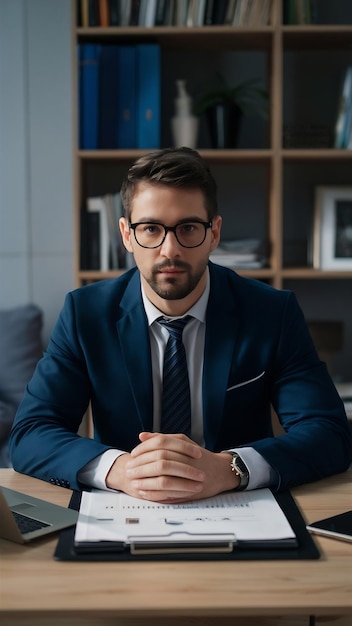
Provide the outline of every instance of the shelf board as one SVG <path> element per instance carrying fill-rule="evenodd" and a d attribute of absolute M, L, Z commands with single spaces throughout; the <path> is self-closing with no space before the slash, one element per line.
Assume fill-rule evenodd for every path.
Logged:
<path fill-rule="evenodd" d="M 122 275 L 126 272 L 126 269 L 119 270 L 113 270 L 101 272 L 98 270 L 80 270 L 77 275 L 80 283 L 85 282 L 93 282 L 107 279 L 116 278 Z"/>
<path fill-rule="evenodd" d="M 282 34 L 284 49 L 317 49 L 334 48 L 352 49 L 352 25 L 285 25 L 275 28 L 271 26 L 252 27 L 238 26 L 220 26 L 183 27 L 175 26 L 158 26 L 150 28 L 142 27 L 102 27 L 76 28 L 77 41 L 95 40 L 107 41 L 116 39 L 123 40 L 150 40 L 159 42 L 164 48 L 173 48 L 180 45 L 181 39 L 183 48 L 191 49 L 195 47 L 199 49 L 219 49 L 219 36 L 221 43 L 220 48 L 243 49 L 255 48 L 269 50 L 272 44 L 273 33 L 278 32 Z"/>
<path fill-rule="evenodd" d="M 261 280 L 270 279 L 274 278 L 275 272 L 270 268 L 255 269 L 233 268 L 234 271 L 238 274 L 249 278 L 253 278 Z"/>
<path fill-rule="evenodd" d="M 280 273 L 283 279 L 303 279 L 312 280 L 310 279 L 326 280 L 330 279 L 351 280 L 352 276 L 352 271 L 348 270 L 321 270 L 310 268 L 295 267 L 297 268 L 290 268 L 282 269 Z"/>
<path fill-rule="evenodd" d="M 102 41 L 114 40 L 118 37 L 120 41 L 127 40 L 147 40 L 159 42 L 165 49 L 179 47 L 181 43 L 183 49 L 212 49 L 216 50 L 231 49 L 255 49 L 270 50 L 274 29 L 270 26 L 251 28 L 247 27 L 221 26 L 184 27 L 174 26 L 159 26 L 150 28 L 132 27 L 112 27 L 104 28 L 100 27 L 80 28 L 75 29 L 78 41 L 92 40 L 97 41 L 98 39 Z"/>
<path fill-rule="evenodd" d="M 230 162 L 239 161 L 259 161 L 263 162 L 268 161 L 274 156 L 274 151 L 270 149 L 230 149 L 226 150 L 214 149 L 197 149 L 200 154 L 208 160 L 216 162 L 226 161 Z M 327 161 L 331 160 L 352 161 L 352 150 L 330 149 L 282 149 L 281 154 L 282 158 L 288 161 L 303 160 L 323 160 Z M 77 157 L 84 161 L 102 161 L 106 160 L 127 161 L 136 159 L 145 154 L 153 150 L 152 148 L 147 150 L 132 149 L 110 150 L 77 150 Z"/>
<path fill-rule="evenodd" d="M 205 159 L 213 161 L 256 161 L 264 162 L 270 160 L 273 155 L 273 151 L 268 149 L 266 150 L 235 150 L 205 150 L 199 149 L 198 151 Z M 77 157 L 83 161 L 98 161 L 111 160 L 123 162 L 136 159 L 144 154 L 152 151 L 153 149 L 144 150 L 132 149 L 124 149 L 120 150 L 78 150 Z"/>
<path fill-rule="evenodd" d="M 333 148 L 329 149 L 282 149 L 282 155 L 283 159 L 288 160 L 334 160 L 352 160 L 352 150 L 342 149 L 336 149 Z"/>

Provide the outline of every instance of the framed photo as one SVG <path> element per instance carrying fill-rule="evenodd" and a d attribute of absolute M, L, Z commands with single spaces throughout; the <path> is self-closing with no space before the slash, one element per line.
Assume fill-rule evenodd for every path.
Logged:
<path fill-rule="evenodd" d="M 315 191 L 315 208 L 313 242 L 313 264 L 314 268 L 324 270 L 352 270 L 352 187 L 317 187 Z"/>

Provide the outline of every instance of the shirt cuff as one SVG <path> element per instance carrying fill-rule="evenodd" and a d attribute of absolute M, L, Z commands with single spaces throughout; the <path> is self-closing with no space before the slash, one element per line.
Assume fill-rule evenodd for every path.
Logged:
<path fill-rule="evenodd" d="M 111 467 L 117 458 L 126 452 L 115 449 L 109 449 L 99 456 L 95 458 L 84 466 L 78 473 L 78 480 L 85 485 L 98 489 L 110 491 L 116 491 L 106 486 L 106 477 Z"/>
<path fill-rule="evenodd" d="M 246 489 L 251 490 L 259 488 L 278 486 L 278 477 L 276 472 L 272 466 L 263 458 L 263 456 L 251 447 L 242 447 L 229 450 L 232 452 L 236 452 L 243 460 L 249 471 L 249 482 Z"/>

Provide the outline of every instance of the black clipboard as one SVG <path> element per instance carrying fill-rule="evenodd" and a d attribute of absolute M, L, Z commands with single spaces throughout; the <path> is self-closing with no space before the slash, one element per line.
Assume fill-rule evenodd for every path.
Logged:
<path fill-rule="evenodd" d="M 74 544 L 75 526 L 62 530 L 53 556 L 56 560 L 71 561 L 147 561 L 151 560 L 170 561 L 182 561 L 189 560 L 193 561 L 246 560 L 296 560 L 319 559 L 320 553 L 313 538 L 307 530 L 305 521 L 291 493 L 287 492 L 274 493 L 274 497 L 285 514 L 297 538 L 297 545 L 290 547 L 273 547 L 263 543 L 259 545 L 237 544 L 232 552 L 214 553 L 215 552 L 199 553 L 145 554 L 133 555 L 128 548 L 121 548 L 121 544 L 114 546 L 113 541 L 104 546 L 96 546 L 96 551 L 82 552 L 76 552 Z M 75 491 L 72 495 L 69 507 L 78 510 L 80 505 L 81 492 Z"/>

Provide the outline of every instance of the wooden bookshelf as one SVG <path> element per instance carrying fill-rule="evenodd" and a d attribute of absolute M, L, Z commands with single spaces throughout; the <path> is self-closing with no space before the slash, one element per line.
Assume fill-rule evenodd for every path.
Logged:
<path fill-rule="evenodd" d="M 263 179 L 263 207 L 257 209 L 259 219 L 264 225 L 262 236 L 270 241 L 270 252 L 267 267 L 257 270 L 240 270 L 242 274 L 263 280 L 278 288 L 283 288 L 292 281 L 318 281 L 323 295 L 324 281 L 343 281 L 347 288 L 352 278 L 352 271 L 314 270 L 307 255 L 303 261 L 297 252 L 299 247 L 309 246 L 309 232 L 300 236 L 299 243 L 295 244 L 295 236 L 290 237 L 290 230 L 299 229 L 299 224 L 294 222 L 294 209 L 292 197 L 302 188 L 302 196 L 311 221 L 314 210 L 313 192 L 316 186 L 351 185 L 352 150 L 335 150 L 330 143 L 328 147 L 286 148 L 283 144 L 283 128 L 286 123 L 296 124 L 307 123 L 291 105 L 291 97 L 298 104 L 307 96 L 307 105 L 310 101 L 308 78 L 302 75 L 302 80 L 295 74 L 296 60 L 307 51 L 307 58 L 315 59 L 317 70 L 309 79 L 313 84 L 317 79 L 318 101 L 323 102 L 333 92 L 335 105 L 316 107 L 324 126 L 333 134 L 335 120 L 333 106 L 338 107 L 339 88 L 336 84 L 336 71 L 325 65 L 326 54 L 330 55 L 341 70 L 352 63 L 352 15 L 349 24 L 283 25 L 283 0 L 273 0 L 270 25 L 256 28 L 223 26 L 183 27 L 160 26 L 151 28 L 136 27 L 76 28 L 76 2 L 72 2 L 74 79 L 77 86 L 76 47 L 79 42 L 158 42 L 167 61 L 168 55 L 187 55 L 187 66 L 192 66 L 194 57 L 199 64 L 200 54 L 211 54 L 215 57 L 232 52 L 241 55 L 255 53 L 263 60 L 264 74 L 270 102 L 270 114 L 266 129 L 266 145 L 241 145 L 235 150 L 213 150 L 200 140 L 199 151 L 209 163 L 215 174 L 227 172 L 227 195 L 231 197 L 231 180 L 234 173 L 234 194 L 236 198 L 236 171 L 249 172 L 260 171 Z M 143 152 L 138 150 L 80 150 L 75 139 L 76 223 L 76 247 L 75 274 L 77 286 L 100 279 L 117 276 L 121 271 L 102 272 L 82 270 L 79 265 L 80 255 L 80 211 L 85 202 L 88 188 L 103 193 L 104 167 L 117 167 L 116 191 L 129 164 Z M 232 216 L 227 205 L 222 236 L 226 238 L 227 222 L 235 229 L 237 216 L 248 207 L 241 205 Z M 74 136 L 78 137 L 77 98 L 74 103 L 76 129 Z M 170 144 L 168 135 L 162 132 L 163 148 Z M 292 246 L 292 259 L 287 260 L 287 249 Z M 170 117 L 170 95 L 169 108 L 165 107 L 164 116 Z M 325 83 L 321 76 L 321 65 L 324 65 Z M 89 187 L 86 180 L 98 181 Z M 308 183 L 306 176 L 307 170 L 311 174 Z M 253 202 L 248 189 L 248 202 Z M 294 85 L 292 81 L 292 66 L 294 70 Z M 246 190 L 241 200 L 245 204 Z M 308 123 L 315 123 L 312 115 Z M 162 122 L 165 129 L 168 120 Z M 243 56 L 245 66 L 247 57 Z"/>

